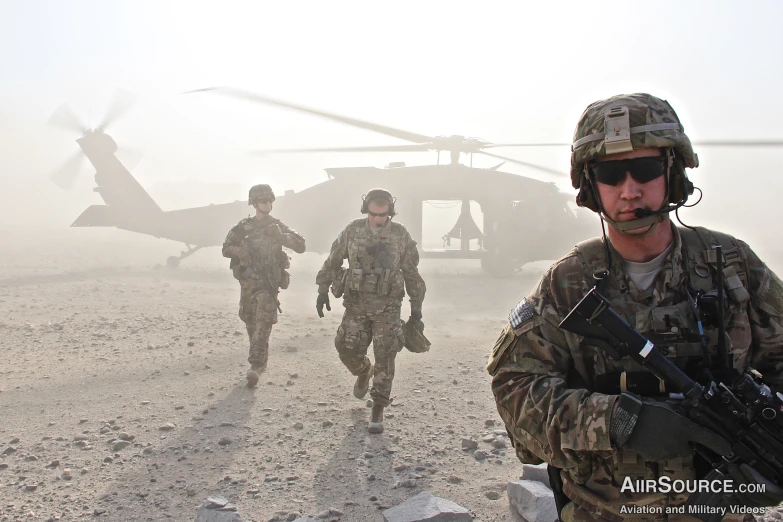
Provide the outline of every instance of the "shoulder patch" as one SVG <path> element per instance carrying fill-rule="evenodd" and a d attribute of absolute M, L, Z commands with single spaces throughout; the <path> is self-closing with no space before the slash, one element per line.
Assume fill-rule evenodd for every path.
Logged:
<path fill-rule="evenodd" d="M 509 315 L 508 320 L 512 328 L 516 329 L 532 319 L 535 313 L 532 305 L 524 297 L 511 311 Z"/>
<path fill-rule="evenodd" d="M 342 231 L 338 234 L 337 238 L 337 242 L 340 243 L 342 242 L 343 236 L 343 231 Z"/>
<path fill-rule="evenodd" d="M 490 356 L 486 368 L 489 374 L 494 375 L 497 369 L 505 355 L 508 349 L 513 343 L 516 338 L 516 336 L 508 323 L 504 328 L 497 340 Z"/>

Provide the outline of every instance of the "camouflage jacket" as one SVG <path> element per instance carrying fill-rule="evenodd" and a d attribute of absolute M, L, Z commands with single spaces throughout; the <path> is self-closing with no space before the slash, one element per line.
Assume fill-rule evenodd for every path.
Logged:
<path fill-rule="evenodd" d="M 619 511 L 621 505 L 641 504 L 664 507 L 684 503 L 688 495 L 620 492 L 624 477 L 653 480 L 665 475 L 675 479 L 695 479 L 693 457 L 663 462 L 648 462 L 631 452 L 613 447 L 609 437 L 610 416 L 619 393 L 618 374 L 645 373 L 646 369 L 627 357 L 618 361 L 607 357 L 601 349 L 586 344 L 581 337 L 557 328 L 559 323 L 595 283 L 592 276 L 603 262 L 604 255 L 586 256 L 580 245 L 550 267 L 532 292 L 514 309 L 495 346 L 487 368 L 492 376 L 492 389 L 500 412 L 521 462 L 535 464 L 544 461 L 563 470 L 564 491 L 571 500 L 605 519 L 616 520 L 635 518 Z M 682 369 L 691 360 L 704 358 L 693 309 L 687 297 L 686 288 L 695 284 L 692 269 L 701 253 L 690 247 L 693 239 L 683 242 L 684 229 L 674 228 L 674 247 L 650 290 L 640 291 L 629 278 L 617 252 L 609 246 L 613 260 L 609 277 L 600 292 L 610 300 L 612 308 Z M 783 390 L 783 283 L 743 241 L 733 240 L 742 253 L 724 251 L 724 257 L 736 260 L 744 258 L 747 269 L 742 286 L 733 278 L 725 280 L 731 305 L 726 315 L 727 346 L 733 352 L 735 368 L 744 371 L 751 367 L 759 371 L 773 390 Z M 709 347 L 717 345 L 718 327 L 704 324 Z M 668 395 L 649 390 L 645 395 L 657 400 L 668 400 Z M 594 255 L 596 246 L 603 251 L 603 243 L 597 238 L 592 241 Z"/>
<path fill-rule="evenodd" d="M 344 305 L 357 307 L 367 311 L 381 310 L 391 302 L 402 302 L 406 289 L 410 299 L 411 310 L 421 310 L 426 290 L 426 286 L 418 271 L 419 255 L 416 244 L 404 226 L 391 220 L 376 235 L 370 230 L 368 218 L 361 218 L 350 223 L 332 244 L 330 253 L 316 277 L 320 293 L 326 292 L 331 284 L 336 296 L 344 295 Z M 342 268 L 344 258 L 349 260 L 347 269 Z"/>
<path fill-rule="evenodd" d="M 222 247 L 222 256 L 232 259 L 230 266 L 236 278 L 243 284 L 252 284 L 249 278 L 242 277 L 242 273 L 248 268 L 252 268 L 256 278 L 268 278 L 275 291 L 279 288 L 286 288 L 288 284 L 288 274 L 285 270 L 290 267 L 288 255 L 281 248 L 289 248 L 298 253 L 302 253 L 306 250 L 305 239 L 294 230 L 288 227 L 280 221 L 270 216 L 266 216 L 261 219 L 250 217 L 243 219 L 228 232 Z M 253 261 L 251 267 L 240 266 L 239 256 L 242 251 L 247 251 Z M 277 238 L 270 234 L 270 226 L 275 224 L 280 227 L 282 234 Z"/>

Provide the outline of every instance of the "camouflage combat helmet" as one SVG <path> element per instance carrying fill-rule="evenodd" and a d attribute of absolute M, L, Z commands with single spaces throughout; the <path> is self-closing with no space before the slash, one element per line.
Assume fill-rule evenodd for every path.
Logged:
<path fill-rule="evenodd" d="M 266 184 L 260 184 L 252 187 L 249 191 L 248 201 L 248 205 L 254 205 L 257 200 L 263 198 L 268 198 L 273 201 L 275 200 L 275 196 L 270 186 Z"/>
<path fill-rule="evenodd" d="M 694 189 L 684 171 L 684 167 L 693 168 L 698 167 L 698 159 L 679 119 L 670 104 L 666 101 L 645 93 L 619 95 L 593 103 L 586 108 L 581 117 L 574 133 L 571 158 L 571 176 L 572 186 L 579 191 L 576 204 L 600 213 L 599 206 L 590 183 L 587 166 L 590 162 L 607 155 L 645 148 L 662 148 L 670 158 L 669 188 L 665 205 L 669 203 L 677 204 L 685 201 Z"/>
<path fill-rule="evenodd" d="M 403 321 L 404 347 L 410 351 L 416 353 L 421 353 L 429 351 L 431 344 L 429 340 L 423 335 L 424 325 L 422 321 L 411 318 L 408 322 Z"/>

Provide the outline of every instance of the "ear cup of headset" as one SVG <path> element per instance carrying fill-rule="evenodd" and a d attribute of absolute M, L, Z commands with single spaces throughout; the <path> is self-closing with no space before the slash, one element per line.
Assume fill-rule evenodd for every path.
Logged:
<path fill-rule="evenodd" d="M 694 189 L 694 185 L 688 178 L 685 172 L 682 160 L 676 156 L 672 166 L 669 184 L 670 203 L 676 204 L 687 201 L 688 196 L 693 194 Z"/>
<path fill-rule="evenodd" d="M 576 197 L 576 205 L 582 207 L 587 208 L 597 213 L 600 212 L 597 200 L 591 183 L 586 178 L 584 174 L 581 175 L 581 184 L 580 189 Z"/>
<path fill-rule="evenodd" d="M 362 214 L 367 214 L 369 211 L 369 200 L 379 196 L 389 201 L 389 214 L 392 218 L 395 214 L 395 207 L 396 199 L 388 191 L 380 189 L 375 189 L 362 196 L 362 204 L 360 210 Z"/>

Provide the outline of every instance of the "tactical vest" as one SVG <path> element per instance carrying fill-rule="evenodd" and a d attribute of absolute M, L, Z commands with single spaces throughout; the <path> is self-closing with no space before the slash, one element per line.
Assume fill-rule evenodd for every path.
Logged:
<path fill-rule="evenodd" d="M 656 306 L 634 302 L 627 288 L 617 288 L 617 280 L 611 275 L 599 290 L 610 302 L 613 309 L 641 334 L 653 342 L 664 355 L 693 378 L 695 369 L 707 359 L 708 352 L 717 363 L 716 349 L 719 330 L 716 324 L 703 323 L 706 342 L 700 337 L 696 310 L 688 298 L 684 287 L 705 293 L 717 290 L 715 251 L 710 247 L 721 244 L 724 260 L 724 283 L 729 304 L 725 316 L 727 350 L 734 355 L 733 366 L 742 371 L 747 364 L 750 341 L 750 327 L 746 304 L 750 297 L 747 291 L 749 268 L 739 244 L 731 236 L 699 227 L 695 230 L 678 228 L 681 237 L 686 276 L 681 288 L 666 290 L 666 297 Z M 584 353 L 587 366 L 587 383 L 575 372 L 568 372 L 569 387 L 585 388 L 593 392 L 616 395 L 626 391 L 657 400 L 676 398 L 661 380 L 629 357 L 616 360 L 606 355 L 599 347 L 591 345 L 589 340 L 583 340 L 580 346 Z M 595 497 L 591 502 L 588 490 L 577 486 L 595 472 L 594 466 L 608 466 L 614 482 L 620 484 L 625 477 L 652 479 L 665 475 L 674 478 L 690 479 L 701 475 L 704 470 L 696 470 L 693 458 L 674 459 L 651 466 L 633 452 L 618 450 L 616 455 L 607 461 L 598 459 L 584 469 L 573 470 L 575 483 L 567 481 L 564 487 L 565 495 L 583 505 L 602 505 Z M 589 277 L 606 270 L 605 252 L 601 237 L 578 243 L 576 251 Z"/>
<path fill-rule="evenodd" d="M 336 296 L 342 290 L 364 294 L 372 294 L 402 299 L 404 295 L 404 282 L 400 269 L 403 252 L 395 234 L 374 234 L 368 228 L 360 226 L 354 229 L 353 237 L 347 237 L 348 267 L 337 275 L 332 290 Z"/>
<path fill-rule="evenodd" d="M 706 340 L 701 337 L 697 317 L 704 318 L 704 313 L 699 314 L 688 297 L 686 286 L 690 286 L 691 293 L 697 292 L 713 295 L 717 293 L 716 253 L 712 245 L 721 245 L 723 254 L 723 275 L 728 305 L 725 315 L 726 326 L 748 324 L 745 306 L 750 297 L 747 290 L 749 269 L 741 248 L 732 236 L 700 227 L 679 228 L 687 277 L 679 296 L 666 298 L 655 307 L 632 301 L 627 288 L 617 288 L 611 274 L 602 291 L 621 316 L 641 334 L 653 342 L 665 356 L 686 372 L 705 360 L 708 353 L 717 361 L 716 352 L 719 330 L 715 321 L 701 321 Z M 654 398 L 666 397 L 676 390 L 667 390 L 663 381 L 628 357 L 618 361 L 608 357 L 602 350 L 585 340 L 581 345 L 591 366 L 588 372 L 593 382 L 580 383 L 592 391 L 607 394 L 616 394 L 626 391 Z M 606 271 L 604 246 L 601 238 L 594 238 L 579 243 L 576 249 L 589 277 Z M 734 353 L 734 366 L 741 371 L 747 362 L 747 346 L 744 353 Z M 726 348 L 732 353 L 732 335 L 726 335 Z"/>
<path fill-rule="evenodd" d="M 262 227 L 252 221 L 256 218 L 250 218 L 239 223 L 236 230 L 241 239 L 241 244 L 250 252 L 252 260 L 252 273 L 250 277 L 272 287 L 271 291 L 288 288 L 290 281 L 290 276 L 287 270 L 290 266 L 290 257 L 282 248 L 282 243 L 268 235 L 266 227 L 281 223 L 274 219 Z"/>

